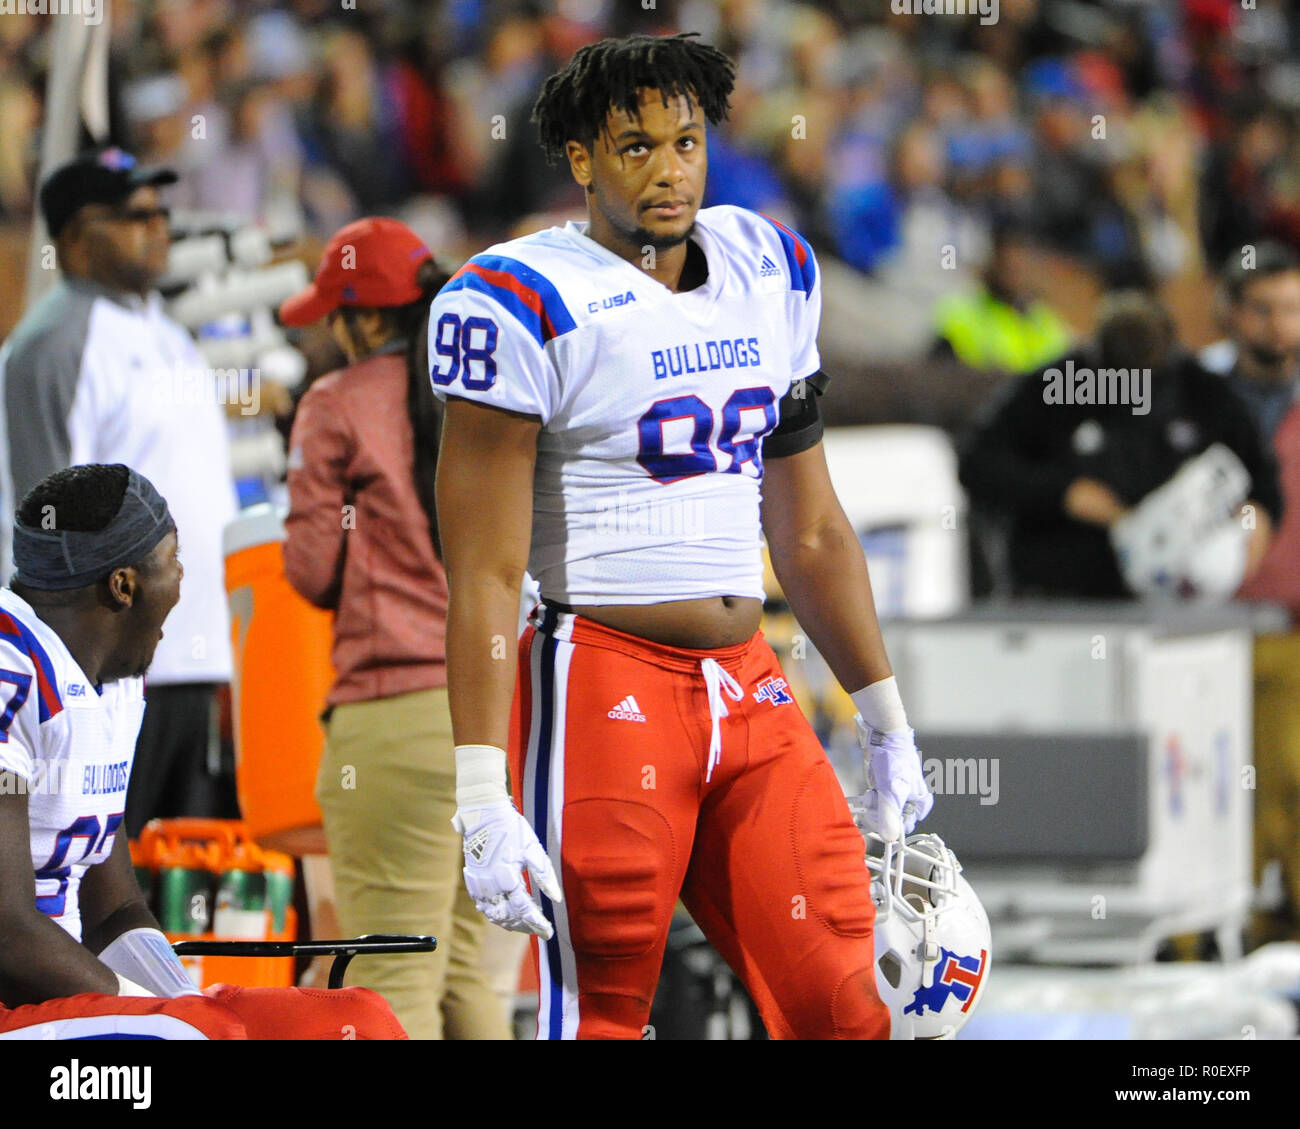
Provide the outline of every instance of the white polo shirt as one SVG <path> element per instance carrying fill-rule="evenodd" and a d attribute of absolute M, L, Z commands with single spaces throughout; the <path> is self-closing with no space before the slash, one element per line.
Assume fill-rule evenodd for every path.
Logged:
<path fill-rule="evenodd" d="M 57 469 L 83 463 L 125 463 L 150 480 L 166 499 L 176 522 L 184 574 L 179 602 L 171 614 L 148 676 L 152 684 L 224 682 L 231 678 L 232 663 L 221 539 L 223 528 L 238 512 L 230 469 L 227 429 L 213 374 L 186 331 L 166 316 L 158 293 L 144 298 L 111 292 L 90 281 L 64 278 L 30 309 L 0 351 L 0 543 L 6 578 L 12 570 L 11 523 L 17 505 L 34 484 Z"/>

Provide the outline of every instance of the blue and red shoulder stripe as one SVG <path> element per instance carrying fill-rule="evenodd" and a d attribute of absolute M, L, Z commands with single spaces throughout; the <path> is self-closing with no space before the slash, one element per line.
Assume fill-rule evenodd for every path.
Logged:
<path fill-rule="evenodd" d="M 7 612 L 0 610 L 0 636 L 29 657 L 35 667 L 38 692 L 38 720 L 43 723 L 59 713 L 63 707 L 57 688 L 57 680 L 53 665 L 46 651 L 31 629 Z"/>
<path fill-rule="evenodd" d="M 762 213 L 757 213 L 774 228 L 783 246 L 791 280 L 792 289 L 802 292 L 807 296 L 811 294 L 816 280 L 816 267 L 815 260 L 811 247 L 803 237 L 772 218 Z"/>
<path fill-rule="evenodd" d="M 462 289 L 472 290 L 489 296 L 514 315 L 541 347 L 547 342 L 576 328 L 576 324 L 555 287 L 545 276 L 518 260 L 499 255 L 479 254 L 469 259 L 444 287 L 442 293 Z"/>

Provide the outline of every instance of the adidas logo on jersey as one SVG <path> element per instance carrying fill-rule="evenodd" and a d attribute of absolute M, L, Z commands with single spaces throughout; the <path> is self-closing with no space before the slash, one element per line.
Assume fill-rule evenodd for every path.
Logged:
<path fill-rule="evenodd" d="M 621 702 L 609 711 L 607 715 L 610 719 L 631 721 L 645 723 L 647 719 L 637 703 L 634 697 L 629 695 Z"/>
<path fill-rule="evenodd" d="M 760 278 L 767 278 L 777 276 L 781 273 L 780 269 L 772 260 L 769 256 L 763 255 L 760 266 Z"/>

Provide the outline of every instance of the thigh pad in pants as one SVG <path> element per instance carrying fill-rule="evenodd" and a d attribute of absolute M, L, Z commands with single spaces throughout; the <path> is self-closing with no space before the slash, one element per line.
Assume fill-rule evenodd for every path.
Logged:
<path fill-rule="evenodd" d="M 604 799 L 589 799 L 566 804 L 563 819 L 563 884 L 574 951 L 606 958 L 643 956 L 666 933 L 678 894 L 684 861 L 679 859 L 672 828 L 665 817 L 650 805 Z"/>

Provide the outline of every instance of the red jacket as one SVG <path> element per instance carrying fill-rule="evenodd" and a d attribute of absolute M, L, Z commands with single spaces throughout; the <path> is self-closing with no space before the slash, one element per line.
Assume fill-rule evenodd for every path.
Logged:
<path fill-rule="evenodd" d="M 1279 425 L 1273 440 L 1283 501 L 1282 517 L 1259 568 L 1241 588 L 1237 595 L 1242 598 L 1268 601 L 1287 606 L 1294 620 L 1300 621 L 1300 401 L 1290 408 Z"/>
<path fill-rule="evenodd" d="M 288 582 L 311 603 L 335 611 L 332 657 L 337 677 L 326 701 L 331 705 L 384 698 L 446 685 L 445 632 L 448 591 L 444 570 L 433 549 L 428 522 L 418 500 L 413 477 L 413 440 L 406 407 L 407 377 L 404 355 L 394 352 L 373 357 L 323 377 L 311 386 L 299 404 L 291 435 L 288 480 L 290 499 L 284 560 Z"/>

